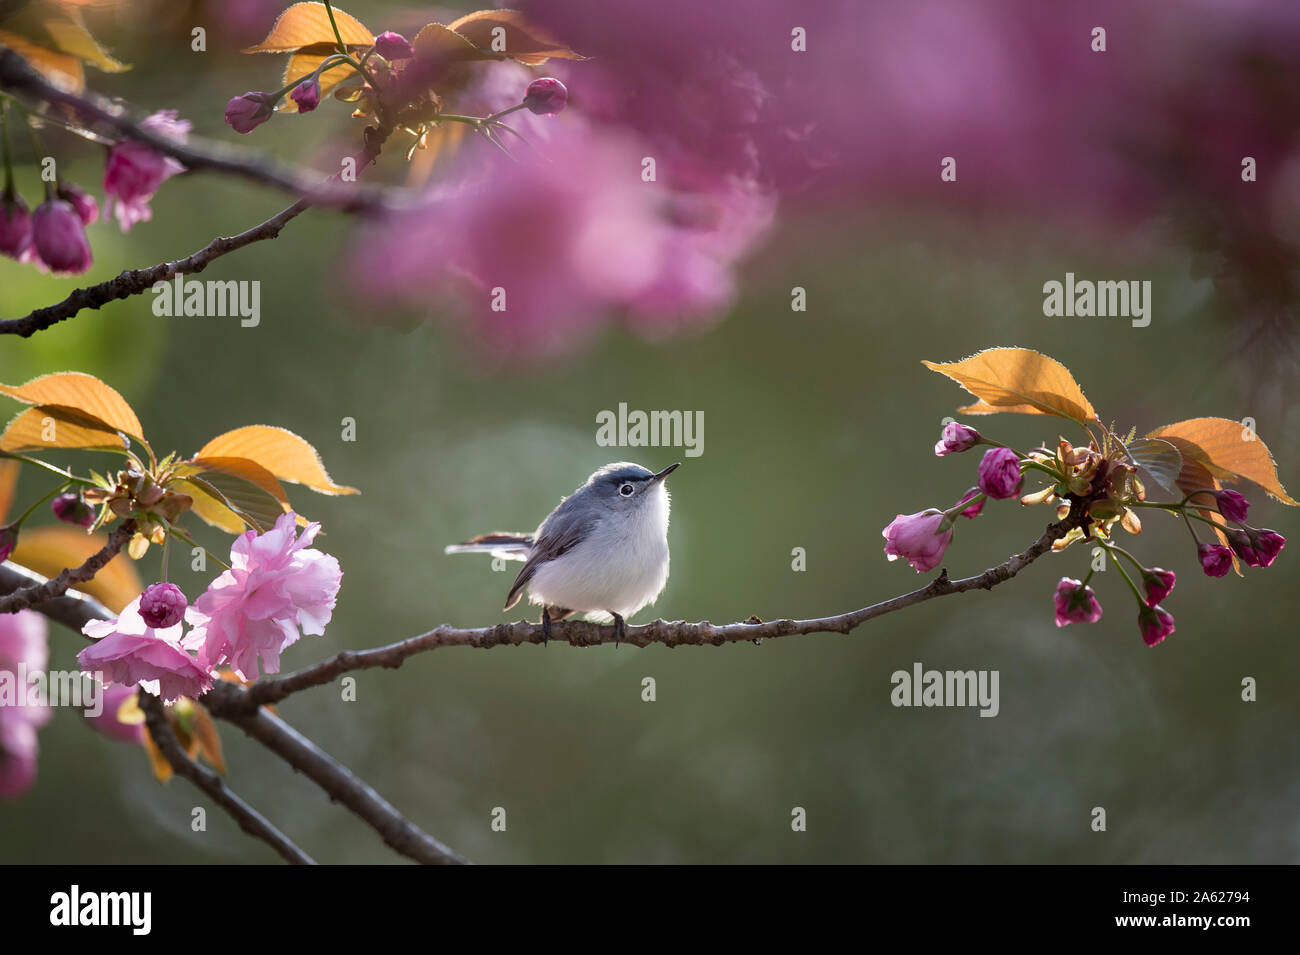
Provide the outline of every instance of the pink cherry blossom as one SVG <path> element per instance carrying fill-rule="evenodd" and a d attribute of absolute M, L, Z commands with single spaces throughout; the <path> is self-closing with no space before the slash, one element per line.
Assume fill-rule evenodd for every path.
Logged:
<path fill-rule="evenodd" d="M 1014 497 L 1019 493 L 1023 478 L 1018 455 L 1011 448 L 995 447 L 986 451 L 978 468 L 978 488 L 993 499 L 1006 499 Z"/>
<path fill-rule="evenodd" d="M 136 598 L 113 621 L 91 621 L 84 625 L 83 632 L 97 641 L 76 656 L 83 671 L 100 674 L 105 685 L 139 686 L 169 702 L 182 696 L 197 697 L 212 686 L 211 668 L 200 665 L 181 645 L 181 624 L 161 629 L 150 628 L 139 612 L 140 598 Z"/>
<path fill-rule="evenodd" d="M 259 535 L 250 530 L 237 539 L 231 550 L 231 568 L 221 574 L 185 613 L 193 628 L 184 640 L 185 647 L 198 650 L 199 661 L 208 669 L 228 664 L 245 680 L 258 677 L 258 663 L 267 674 L 279 672 L 279 654 L 303 634 L 320 635 L 331 618 L 342 575 L 336 558 L 309 547 L 321 526 L 310 522 L 296 538 L 296 515 L 282 514 L 271 531 Z"/>
<path fill-rule="evenodd" d="M 186 170 L 179 161 L 162 154 L 140 142 L 125 140 L 111 147 L 106 163 L 103 184 L 109 206 L 116 217 L 123 232 L 127 232 L 135 223 L 150 220 L 153 214 L 149 202 L 166 179 Z M 158 135 L 183 142 L 187 138 L 191 124 L 178 118 L 175 110 L 164 110 L 155 113 L 140 123 L 141 127 Z"/>
<path fill-rule="evenodd" d="M 890 561 L 903 557 L 918 573 L 932 570 L 939 565 L 954 533 L 951 526 L 944 530 L 940 530 L 945 515 L 934 508 L 909 515 L 899 515 L 881 532 L 886 540 L 884 551 Z"/>
<path fill-rule="evenodd" d="M 26 693 L 27 688 L 17 682 L 19 665 L 24 664 L 27 673 L 44 670 L 48 662 L 47 625 L 45 618 L 34 611 L 26 610 L 17 613 L 0 615 L 0 680 L 9 685 L 0 684 L 0 798 L 15 799 L 31 787 L 36 777 L 38 748 L 37 730 L 51 719 L 51 710 L 45 702 L 35 706 Z"/>
<path fill-rule="evenodd" d="M 1080 580 L 1063 577 L 1058 583 L 1054 596 L 1056 626 L 1062 627 L 1075 623 L 1085 622 L 1090 623 L 1098 621 L 1102 615 L 1102 609 L 1091 587 L 1084 585 Z"/>

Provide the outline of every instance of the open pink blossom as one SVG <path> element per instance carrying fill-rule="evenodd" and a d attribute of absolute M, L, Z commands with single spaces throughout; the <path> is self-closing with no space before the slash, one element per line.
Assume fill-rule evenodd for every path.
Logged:
<path fill-rule="evenodd" d="M 251 530 L 240 536 L 231 548 L 231 568 L 220 575 L 186 612 L 186 619 L 193 627 L 183 644 L 198 651 L 199 660 L 207 669 L 228 664 L 244 679 L 256 679 L 259 661 L 265 673 L 278 673 L 280 653 L 303 634 L 320 635 L 331 618 L 342 575 L 336 558 L 309 547 L 321 527 L 311 522 L 295 537 L 296 516 L 291 513 L 282 515 L 271 530 L 260 535 Z"/>
<path fill-rule="evenodd" d="M 940 531 L 945 518 L 943 513 L 935 508 L 908 515 L 899 515 L 881 532 L 886 540 L 884 551 L 890 561 L 903 557 L 918 573 L 932 570 L 939 565 L 953 535 L 952 526 Z"/>
<path fill-rule="evenodd" d="M 123 232 L 127 232 L 135 223 L 150 220 L 153 215 L 149 203 L 164 180 L 186 170 L 180 162 L 136 141 L 123 140 L 110 148 L 106 164 L 103 183 L 108 203 L 116 217 Z M 140 123 L 141 128 L 164 137 L 182 142 L 187 138 L 191 124 L 178 118 L 175 110 L 164 110 L 155 113 Z"/>
<path fill-rule="evenodd" d="M 36 777 L 38 748 L 37 730 L 51 719 L 51 711 L 46 700 L 34 706 L 25 687 L 17 681 L 20 663 L 28 673 L 44 670 L 48 662 L 47 625 L 45 618 L 34 611 L 25 610 L 17 613 L 0 615 L 0 798 L 15 799 L 31 787 Z"/>
<path fill-rule="evenodd" d="M 114 621 L 91 621 L 84 625 L 83 632 L 97 641 L 76 656 L 83 671 L 100 674 L 105 685 L 139 686 L 169 702 L 182 696 L 197 697 L 211 687 L 213 679 L 209 668 L 200 665 L 180 644 L 182 625 L 159 629 L 149 627 L 139 612 L 140 598 L 135 598 Z"/>

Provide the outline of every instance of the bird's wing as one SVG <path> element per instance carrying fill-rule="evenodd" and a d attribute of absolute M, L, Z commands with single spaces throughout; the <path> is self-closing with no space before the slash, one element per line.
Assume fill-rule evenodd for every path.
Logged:
<path fill-rule="evenodd" d="M 517 576 L 507 597 L 504 609 L 508 610 L 517 603 L 524 588 L 541 565 L 564 554 L 587 536 L 598 519 L 589 509 L 581 510 L 573 504 L 575 497 L 571 496 L 560 503 L 543 522 L 534 536 L 535 540 L 529 557 Z"/>

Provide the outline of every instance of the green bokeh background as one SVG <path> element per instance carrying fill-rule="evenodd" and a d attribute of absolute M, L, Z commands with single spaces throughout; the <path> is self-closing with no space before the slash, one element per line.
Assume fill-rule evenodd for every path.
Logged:
<path fill-rule="evenodd" d="M 897 513 L 950 504 L 973 482 L 976 456 L 933 457 L 940 423 L 966 396 L 919 360 L 952 360 L 993 344 L 1033 347 L 1067 362 L 1102 415 L 1140 430 L 1194 416 L 1254 417 L 1292 491 L 1300 481 L 1294 380 L 1261 382 L 1241 354 L 1232 316 L 1217 308 L 1180 247 L 1152 228 L 1131 241 L 1089 241 L 1048 209 L 1000 219 L 929 209 L 816 210 L 793 203 L 765 248 L 744 267 L 741 300 L 717 326 L 652 345 L 614 328 L 573 359 L 504 368 L 486 363 L 440 320 L 404 321 L 341 294 L 337 276 L 354 224 L 339 214 L 311 211 L 270 241 L 218 260 L 202 278 L 262 281 L 262 325 L 244 330 L 235 319 L 156 319 L 147 295 L 83 314 L 30 340 L 0 340 L 0 381 L 71 368 L 97 373 L 134 403 L 155 447 L 192 453 L 211 435 L 246 423 L 280 424 L 313 441 L 336 480 L 362 488 L 361 497 L 330 498 L 290 489 L 346 572 L 337 610 L 326 636 L 305 638 L 284 654 L 285 669 L 419 633 L 439 623 L 496 623 L 510 576 L 473 557 L 444 557 L 443 544 L 491 529 L 528 529 L 593 469 L 620 456 L 657 469 L 673 461 L 672 576 L 658 604 L 635 620 L 815 616 L 850 610 L 918 586 L 914 572 L 882 557 L 880 530 Z M 1153 517 L 1133 548 L 1149 563 L 1177 571 L 1177 633 L 1154 651 L 1141 644 L 1132 599 L 1112 570 L 1095 583 L 1106 614 L 1096 626 L 1054 627 L 1051 596 L 1057 578 L 1087 571 L 1082 549 L 1044 558 L 999 589 L 939 600 L 869 623 L 851 635 L 812 635 L 716 648 L 453 648 L 415 657 L 399 670 L 359 673 L 356 703 L 325 686 L 285 701 L 279 713 L 362 776 L 415 822 L 477 862 L 1294 862 L 1300 859 L 1295 553 L 1243 578 L 1204 579 L 1182 525 Z M 68 710 L 42 731 L 39 781 L 19 802 L 0 805 L 0 862 L 269 862 L 276 858 L 183 780 L 157 785 L 141 750 L 100 738 Z M 57 280 L 0 260 L 0 312 L 12 318 L 119 271 L 177 257 L 265 218 L 286 202 L 275 192 L 211 174 L 170 181 L 155 203 L 156 218 L 125 236 L 103 221 L 89 230 L 97 261 L 87 277 Z M 93 82 L 142 105 L 178 107 L 201 134 L 230 139 L 219 108 L 232 92 L 271 86 L 278 63 L 238 57 L 239 39 L 213 33 L 206 55 L 188 52 L 188 24 L 205 11 L 196 5 L 151 35 L 110 23 L 99 32 L 136 70 Z M 395 859 L 370 830 L 236 730 L 222 725 L 231 785 L 321 862 L 381 862 Z M 1069 270 L 1082 277 L 1151 279 L 1156 317 L 1145 330 L 1117 320 L 1043 318 L 1041 284 Z M 1002 711 L 892 708 L 890 674 L 919 661 L 933 669 L 997 668 Z M 704 411 L 704 453 L 597 447 L 595 413 L 618 407 Z M 992 501 L 977 522 L 963 522 L 945 565 L 953 576 L 978 572 L 1034 540 L 1050 514 Z M 304 157 L 348 122 L 337 106 L 309 118 L 280 117 L 243 141 L 287 158 Z M 1057 422 L 1007 415 L 978 422 L 987 433 L 1020 446 L 1057 438 Z M 50 133 L 69 179 L 98 187 L 100 155 Z M 1296 536 L 1296 515 L 1250 488 L 1255 522 Z M 54 626 L 51 665 L 71 668 L 82 638 Z M 193 598 L 208 580 L 176 561 L 172 576 Z M 378 30 L 392 5 L 355 3 L 347 7 Z M 24 475 L 19 507 L 45 490 L 35 474 Z M 208 831 L 189 831 L 193 806 L 208 807 Z M 791 287 L 807 288 L 808 312 L 790 311 Z M 1240 701 L 1243 677 L 1259 681 L 1259 702 Z M 808 810 L 808 831 L 790 831 L 794 806 Z M 507 832 L 489 829 L 494 806 L 508 810 Z M 1108 811 L 1108 831 L 1090 831 L 1094 806 Z M 793 547 L 807 549 L 807 572 L 791 571 Z M 643 678 L 657 680 L 657 702 L 641 702 Z M 197 533 L 214 549 L 230 543 L 206 527 Z M 357 441 L 340 439 L 346 417 L 357 420 Z M 146 580 L 158 576 L 156 551 L 140 567 Z M 29 199 L 37 193 L 31 167 L 20 170 Z"/>

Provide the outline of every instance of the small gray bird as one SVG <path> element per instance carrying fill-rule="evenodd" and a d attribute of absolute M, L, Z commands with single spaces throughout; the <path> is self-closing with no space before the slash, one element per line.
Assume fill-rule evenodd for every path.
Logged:
<path fill-rule="evenodd" d="M 554 509 L 532 535 L 502 533 L 486 534 L 444 549 L 447 554 L 481 552 L 525 562 L 507 596 L 504 610 L 515 606 L 526 586 L 532 603 L 541 605 L 544 640 L 549 640 L 552 622 L 579 612 L 598 622 L 614 621 L 617 645 L 626 631 L 625 619 L 656 600 L 666 585 L 669 572 L 668 530 L 670 502 L 664 480 L 680 465 L 676 462 L 657 473 L 634 463 L 618 462 L 601 468 Z"/>

